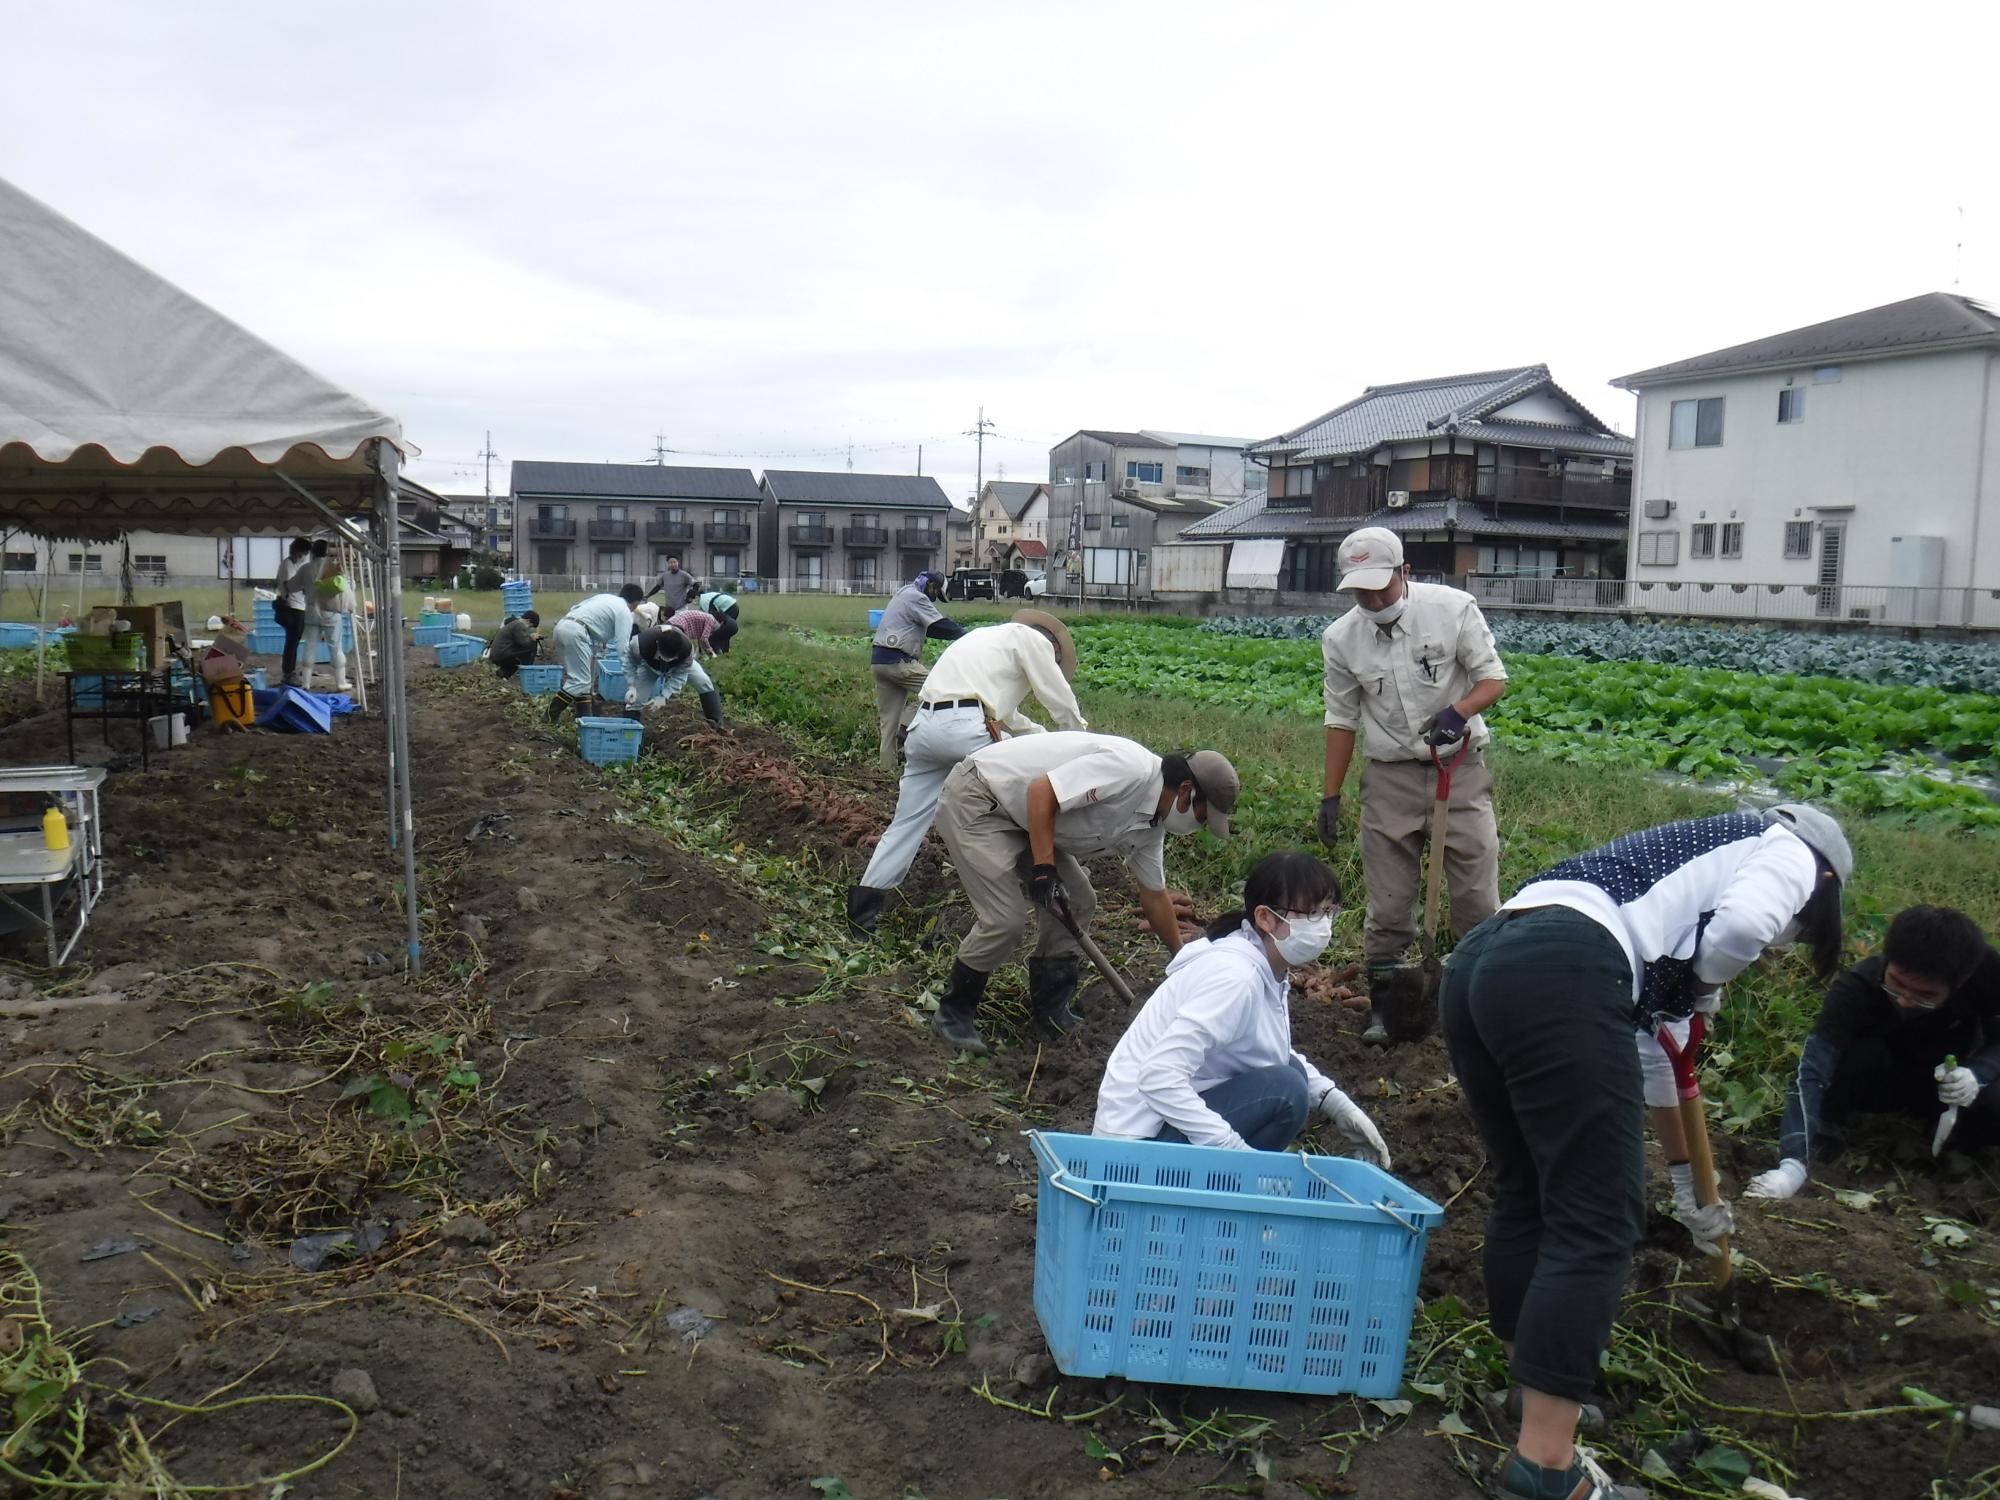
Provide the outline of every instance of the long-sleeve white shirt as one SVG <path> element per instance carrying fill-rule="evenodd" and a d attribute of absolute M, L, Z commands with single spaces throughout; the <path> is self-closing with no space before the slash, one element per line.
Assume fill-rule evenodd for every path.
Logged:
<path fill-rule="evenodd" d="M 1348 610 L 1322 633 L 1324 720 L 1326 727 L 1366 732 L 1361 750 L 1371 761 L 1428 760 L 1430 748 L 1422 741 L 1421 728 L 1427 719 L 1466 696 L 1476 683 L 1508 678 L 1485 619 L 1472 595 L 1446 586 L 1410 582 L 1403 614 L 1388 628 L 1377 626 L 1362 609 Z M 1471 747 L 1484 746 L 1489 736 L 1482 715 L 1467 721 Z"/>
<path fill-rule="evenodd" d="M 1166 977 L 1143 1006 L 1111 1054 L 1099 1092 L 1093 1135 L 1139 1139 L 1153 1139 L 1163 1125 L 1172 1125 L 1194 1145 L 1249 1149 L 1239 1134 L 1200 1098 L 1203 1092 L 1253 1069 L 1295 1062 L 1302 1070 L 1315 1108 L 1337 1086 L 1292 1046 L 1288 1003 L 1289 980 L 1276 977 L 1263 946 L 1246 927 L 1219 940 L 1200 939 L 1184 946 L 1169 964 Z"/>
<path fill-rule="evenodd" d="M 1502 904 L 1506 910 L 1562 905 L 1595 919 L 1619 941 L 1633 967 L 1633 994 L 1649 1022 L 1652 1013 L 1684 1014 L 1689 981 L 1704 988 L 1735 978 L 1786 931 L 1811 899 L 1819 879 L 1818 856 L 1789 827 L 1741 812 L 1685 821 L 1640 831 L 1561 864 Z"/>
<path fill-rule="evenodd" d="M 633 608 L 618 593 L 600 593 L 581 600 L 568 611 L 565 618 L 581 625 L 596 646 L 609 648 L 623 659 L 634 624 Z"/>
<path fill-rule="evenodd" d="M 1045 727 L 1020 712 L 1020 704 L 1031 692 L 1064 731 L 1088 729 L 1069 684 L 1060 671 L 1053 642 L 1032 626 L 1013 621 L 977 628 L 947 646 L 931 669 L 922 689 L 923 702 L 946 702 L 975 697 L 982 702 L 987 716 L 1017 734 L 1042 732 Z"/>

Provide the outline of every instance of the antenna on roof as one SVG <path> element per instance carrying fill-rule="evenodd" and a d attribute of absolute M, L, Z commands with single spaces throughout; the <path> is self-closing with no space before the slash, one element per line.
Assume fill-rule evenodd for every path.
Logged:
<path fill-rule="evenodd" d="M 656 432 L 655 446 L 652 457 L 653 463 L 657 466 L 664 466 L 664 460 L 669 450 L 666 445 L 664 434 Z"/>

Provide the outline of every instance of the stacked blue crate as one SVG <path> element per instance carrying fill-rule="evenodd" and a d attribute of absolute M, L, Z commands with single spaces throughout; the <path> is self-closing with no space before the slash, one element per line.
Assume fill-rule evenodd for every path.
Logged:
<path fill-rule="evenodd" d="M 525 581 L 503 582 L 502 589 L 503 619 L 523 614 L 533 609 L 533 589 L 531 584 Z"/>

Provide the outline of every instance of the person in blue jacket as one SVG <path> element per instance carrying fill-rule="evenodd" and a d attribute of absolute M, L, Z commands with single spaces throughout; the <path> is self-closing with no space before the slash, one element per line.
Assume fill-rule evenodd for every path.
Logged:
<path fill-rule="evenodd" d="M 563 681 L 548 710 L 549 723 L 558 722 L 564 714 L 589 699 L 594 688 L 597 653 L 607 650 L 624 659 L 634 624 L 634 611 L 645 595 L 638 584 L 627 583 L 616 593 L 599 593 L 576 603 L 553 629 L 552 636 L 556 654 L 564 669 Z"/>

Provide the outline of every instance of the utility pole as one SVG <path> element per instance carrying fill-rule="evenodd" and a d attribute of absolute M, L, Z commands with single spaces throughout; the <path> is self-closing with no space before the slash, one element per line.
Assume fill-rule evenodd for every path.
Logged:
<path fill-rule="evenodd" d="M 985 435 L 994 428 L 994 424 L 984 417 L 984 407 L 978 408 L 978 418 L 973 429 L 967 430 L 963 435 L 975 436 L 977 441 L 976 478 L 973 507 L 974 556 L 973 567 L 981 566 L 983 558 L 983 445 Z"/>
<path fill-rule="evenodd" d="M 922 477 L 923 473 L 923 445 L 919 444 L 917 450 L 916 473 L 917 477 Z"/>
<path fill-rule="evenodd" d="M 656 433 L 655 447 L 653 455 L 653 461 L 656 466 L 664 466 L 664 461 L 668 451 L 663 433 Z"/>
<path fill-rule="evenodd" d="M 847 445 L 846 454 L 846 469 L 848 473 L 853 473 L 853 447 L 851 439 Z"/>
<path fill-rule="evenodd" d="M 497 547 L 497 519 L 494 508 L 491 475 L 492 462 L 497 455 L 491 448 L 490 428 L 485 435 L 485 446 L 478 456 L 484 460 L 485 470 L 484 491 L 485 495 L 486 523 L 489 547 Z"/>

